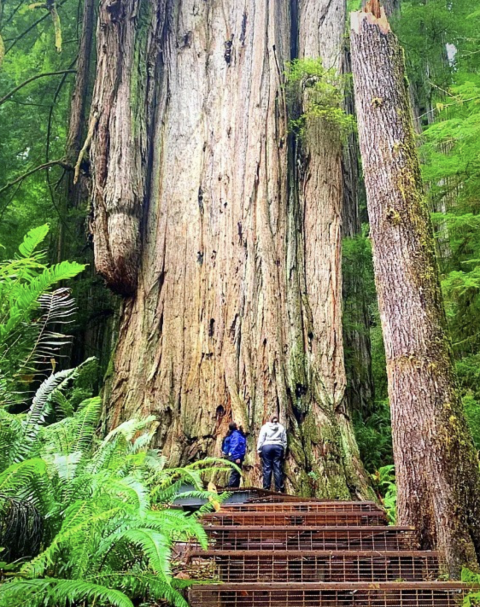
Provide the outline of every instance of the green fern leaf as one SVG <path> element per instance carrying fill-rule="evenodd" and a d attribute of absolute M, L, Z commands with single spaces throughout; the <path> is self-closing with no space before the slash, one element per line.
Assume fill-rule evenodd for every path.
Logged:
<path fill-rule="evenodd" d="M 19 247 L 19 251 L 21 255 L 25 258 L 31 257 L 37 248 L 45 239 L 49 231 L 49 224 L 45 224 L 29 231 L 25 237 L 23 241 Z"/>

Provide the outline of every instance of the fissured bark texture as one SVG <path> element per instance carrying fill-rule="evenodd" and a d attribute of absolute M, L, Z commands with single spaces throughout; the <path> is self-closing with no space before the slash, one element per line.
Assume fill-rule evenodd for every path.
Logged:
<path fill-rule="evenodd" d="M 439 282 L 429 210 L 422 186 L 402 50 L 391 32 L 386 18 L 364 13 L 352 13 L 351 48 L 358 126 L 365 179 L 373 248 L 375 274 L 386 353 L 398 495 L 398 524 L 415 525 L 421 549 L 440 548 L 448 573 L 457 577 L 463 564 L 476 568 L 480 539 L 479 495 L 480 489 L 478 462 L 458 395 Z"/>
<path fill-rule="evenodd" d="M 300 158 L 292 149 L 284 85 L 286 63 L 295 56 L 322 56 L 334 66 L 341 55 L 345 12 L 344 1 L 290 3 L 276 0 L 206 2 L 198 0 L 116 2 L 118 20 L 113 23 L 105 0 L 100 6 L 97 83 L 93 111 L 99 117 L 91 152 L 95 171 L 95 237 L 98 266 L 115 290 L 129 294 L 123 306 L 121 328 L 110 375 L 105 422 L 112 427 L 130 416 L 154 413 L 160 422 L 156 443 L 174 465 L 207 455 L 220 455 L 221 440 L 232 418 L 249 432 L 249 451 L 246 461 L 247 480 L 258 484 L 261 471 L 254 444 L 262 423 L 275 411 L 287 426 L 290 438 L 286 469 L 289 489 L 331 497 L 367 496 L 370 491 L 349 420 L 343 406 L 345 387 L 341 317 L 340 227 L 343 190 L 339 140 L 318 127 L 308 154 Z M 128 42 L 121 58 L 118 52 L 120 38 Z"/>

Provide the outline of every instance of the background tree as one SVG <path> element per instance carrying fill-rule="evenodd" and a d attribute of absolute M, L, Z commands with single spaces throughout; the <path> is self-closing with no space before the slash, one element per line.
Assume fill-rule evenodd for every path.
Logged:
<path fill-rule="evenodd" d="M 95 276 L 91 243 L 87 239 L 87 219 L 90 194 L 88 190 L 88 158 L 83 159 L 78 185 L 73 186 L 74 168 L 86 133 L 85 114 L 89 109 L 93 76 L 94 52 L 93 36 L 95 27 L 94 2 L 87 0 L 79 4 L 70 0 L 62 0 L 54 4 L 58 17 L 56 31 L 50 12 L 41 6 L 35 8 L 22 2 L 9 1 L 2 3 L 5 12 L 0 26 L 6 46 L 6 53 L 0 72 L 0 235 L 6 257 L 11 256 L 24 233 L 48 220 L 51 227 L 47 240 L 49 261 L 54 262 L 71 259 L 88 265 L 88 270 L 70 285 L 80 309 L 70 330 L 75 338 L 71 350 L 65 353 L 70 360 L 66 366 L 79 364 L 84 358 L 94 355 L 100 360 L 97 383 L 109 360 L 111 327 L 115 303 L 99 277 Z M 55 42 L 60 27 L 62 42 L 60 53 Z"/>

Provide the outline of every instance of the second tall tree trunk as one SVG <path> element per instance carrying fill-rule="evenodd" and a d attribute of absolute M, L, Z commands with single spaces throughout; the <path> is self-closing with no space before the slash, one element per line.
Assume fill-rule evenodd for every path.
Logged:
<path fill-rule="evenodd" d="M 420 546 L 425 549 L 438 548 L 443 556 L 447 571 L 457 577 L 462 566 L 476 567 L 480 544 L 480 482 L 477 458 L 456 388 L 455 376 L 440 288 L 428 205 L 422 186 L 402 51 L 377 3 L 370 2 L 365 12 L 353 13 L 351 36 L 352 62 L 361 152 L 365 177 L 379 306 L 385 343 L 398 493 L 398 523 L 416 526 Z"/>

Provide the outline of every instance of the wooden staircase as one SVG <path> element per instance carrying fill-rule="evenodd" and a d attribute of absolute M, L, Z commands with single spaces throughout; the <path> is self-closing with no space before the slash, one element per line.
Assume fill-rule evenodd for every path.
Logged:
<path fill-rule="evenodd" d="M 189 592 L 189 600 L 192 607 L 408 607 L 458 607 L 469 588 L 460 582 L 438 582 L 439 566 L 437 553 L 416 550 L 411 527 L 387 526 L 386 514 L 373 502 L 352 502 L 307 500 L 257 491 L 249 497 L 247 502 L 225 505 L 219 512 L 203 516 L 203 522 L 211 543 L 209 551 L 194 551 L 192 561 L 205 566 L 208 562 L 215 576 L 211 583 L 192 587 Z"/>

